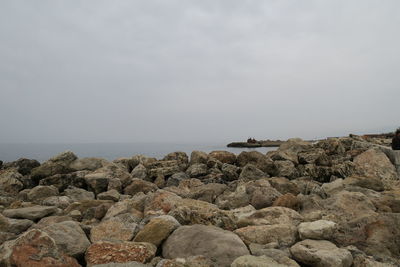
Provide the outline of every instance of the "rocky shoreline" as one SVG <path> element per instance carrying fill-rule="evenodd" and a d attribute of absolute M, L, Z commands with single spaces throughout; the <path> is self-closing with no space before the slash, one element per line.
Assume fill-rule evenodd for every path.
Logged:
<path fill-rule="evenodd" d="M 293 138 L 281 144 L 278 150 L 263 154 L 257 151 L 243 152 L 238 155 L 224 151 L 205 152 L 193 151 L 190 156 L 182 152 L 170 153 L 160 160 L 139 155 L 108 161 L 98 158 L 79 158 L 72 152 L 64 152 L 40 164 L 37 160 L 25 159 L 0 164 L 0 266 L 52 266 L 67 267 L 84 266 L 109 267 L 113 266 L 150 267 L 207 267 L 306 266 L 333 267 L 400 266 L 400 184 L 399 179 L 400 153 L 387 148 L 388 140 L 353 137 L 331 138 L 313 143 Z"/>

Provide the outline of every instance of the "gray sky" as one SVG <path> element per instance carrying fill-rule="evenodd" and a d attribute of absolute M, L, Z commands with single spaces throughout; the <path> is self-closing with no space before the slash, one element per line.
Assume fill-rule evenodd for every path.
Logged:
<path fill-rule="evenodd" d="M 122 0 L 107 1 L 97 0 L 40 0 L 36 1 L 2 0 L 0 6 L 0 142 L 112 142 L 237 141 L 251 136 L 262 139 L 295 137 L 310 138 L 389 130 L 399 126 L 400 74 L 400 1 L 338 0 L 324 1 L 272 0 L 268 1 L 250 0 L 203 0 L 199 1 L 183 0 Z"/>

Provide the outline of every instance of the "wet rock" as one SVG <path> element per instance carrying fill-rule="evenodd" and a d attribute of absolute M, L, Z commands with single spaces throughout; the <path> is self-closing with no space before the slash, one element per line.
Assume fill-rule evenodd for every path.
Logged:
<path fill-rule="evenodd" d="M 15 240 L 5 242 L 0 249 L 0 266 L 21 266 L 44 267 L 52 267 L 56 266 L 61 267 L 78 267 L 80 266 L 75 259 L 64 254 L 59 250 L 54 240 L 45 232 L 38 230 L 31 230 L 24 233 Z"/>
<path fill-rule="evenodd" d="M 319 240 L 321 239 L 330 240 L 333 235 L 338 225 L 334 222 L 325 220 L 317 220 L 319 221 L 309 222 L 305 222 L 301 223 L 298 227 L 299 235 L 301 239 L 315 239 Z"/>
<path fill-rule="evenodd" d="M 194 151 L 191 153 L 190 160 L 190 165 L 195 164 L 206 164 L 208 160 L 208 156 L 205 152 L 199 151 Z"/>
<path fill-rule="evenodd" d="M 86 261 L 88 266 L 94 266 L 98 264 L 117 263 L 125 263 L 133 261 L 141 263 L 145 263 L 150 261 L 155 255 L 156 251 L 156 247 L 152 244 L 148 243 L 128 242 L 120 242 L 98 241 L 100 242 L 93 243 L 88 249 L 85 256 Z"/>
<path fill-rule="evenodd" d="M 180 227 L 172 233 L 164 243 L 162 251 L 163 257 L 168 259 L 179 258 L 184 258 L 192 256 L 202 255 L 216 262 L 217 266 L 225 267 L 230 265 L 237 257 L 249 254 L 248 249 L 238 236 L 232 233 L 213 226 L 197 225 L 193 225 L 191 226 L 184 226 Z"/>
<path fill-rule="evenodd" d="M 233 153 L 226 151 L 211 151 L 213 152 L 209 153 L 209 157 L 210 157 L 214 158 L 223 163 L 231 164 L 235 164 L 236 162 L 236 155 Z"/>
<path fill-rule="evenodd" d="M 284 224 L 277 224 L 273 225 L 267 225 L 249 226 L 238 229 L 234 231 L 243 241 L 245 243 L 248 245 L 251 243 L 264 244 L 273 243 L 278 243 L 278 246 L 290 246 L 296 242 L 297 234 L 297 230 L 296 226 L 292 225 Z"/>
<path fill-rule="evenodd" d="M 322 240 L 310 240 L 308 239 L 295 244 L 290 249 L 291 252 L 296 261 L 301 263 L 310 265 L 318 267 L 351 267 L 353 260 L 351 253 L 347 250 L 338 248 L 334 244 L 328 241 Z"/>
<path fill-rule="evenodd" d="M 165 215 L 163 216 L 156 217 L 152 219 L 139 231 L 134 240 L 136 242 L 146 242 L 151 243 L 158 247 L 172 232 L 180 226 L 179 222 L 172 216 Z"/>
<path fill-rule="evenodd" d="M 84 232 L 81 228 L 77 222 L 69 221 L 57 223 L 47 226 L 41 230 L 45 232 L 52 238 L 53 238 L 56 244 L 61 251 L 66 254 L 73 257 L 77 257 L 84 254 L 87 248 L 89 247 L 90 243 Z"/>
<path fill-rule="evenodd" d="M 35 221 L 42 218 L 57 212 L 57 208 L 56 207 L 48 206 L 31 206 L 33 207 L 29 207 L 14 209 L 7 209 L 3 211 L 3 215 L 10 218 L 22 219 L 26 219 L 30 220 Z"/>

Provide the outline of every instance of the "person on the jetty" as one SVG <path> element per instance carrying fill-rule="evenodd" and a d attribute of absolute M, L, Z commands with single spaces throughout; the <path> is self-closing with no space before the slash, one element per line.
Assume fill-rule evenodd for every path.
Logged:
<path fill-rule="evenodd" d="M 400 128 L 398 128 L 395 133 L 395 135 L 392 140 L 392 149 L 395 150 L 400 150 Z"/>

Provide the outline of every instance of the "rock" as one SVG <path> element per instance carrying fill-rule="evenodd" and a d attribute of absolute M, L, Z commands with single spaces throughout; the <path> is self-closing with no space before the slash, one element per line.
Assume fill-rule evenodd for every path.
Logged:
<path fill-rule="evenodd" d="M 208 173 L 208 168 L 206 164 L 198 163 L 194 163 L 196 164 L 191 164 L 187 170 L 186 171 L 187 175 L 192 178 L 195 178 L 207 175 Z"/>
<path fill-rule="evenodd" d="M 92 243 L 102 240 L 128 241 L 132 240 L 136 231 L 137 225 L 135 217 L 129 214 L 124 215 L 126 216 L 119 216 L 110 218 L 93 227 L 90 232 L 90 239 Z"/>
<path fill-rule="evenodd" d="M 166 183 L 165 178 L 163 175 L 158 175 L 154 181 L 154 184 L 159 188 L 164 188 Z"/>
<path fill-rule="evenodd" d="M 191 153 L 190 160 L 190 165 L 195 164 L 206 164 L 208 160 L 208 156 L 205 152 L 199 151 L 194 151 Z"/>
<path fill-rule="evenodd" d="M 226 151 L 211 151 L 213 152 L 209 153 L 209 157 L 210 157 L 214 158 L 223 163 L 231 164 L 235 164 L 236 162 L 236 155 L 233 153 Z"/>
<path fill-rule="evenodd" d="M 379 192 L 384 191 L 384 184 L 381 179 L 371 177 L 367 178 L 365 177 L 361 177 L 354 176 L 350 177 L 347 177 L 343 182 L 345 186 L 357 186 L 370 189 Z"/>
<path fill-rule="evenodd" d="M 146 194 L 149 192 L 153 192 L 157 190 L 158 188 L 155 184 L 139 179 L 134 178 L 132 181 L 132 183 L 124 189 L 124 193 L 132 196 L 140 192 L 142 192 Z"/>
<path fill-rule="evenodd" d="M 263 154 L 257 151 L 252 151 L 246 152 L 248 151 L 243 151 L 238 155 L 237 160 L 237 164 L 239 167 L 243 167 L 247 165 L 247 164 L 251 164 L 255 166 L 260 162 L 262 162 L 265 160 L 266 156 Z"/>
<path fill-rule="evenodd" d="M 189 161 L 187 154 L 184 152 L 173 152 L 168 154 L 162 159 L 166 161 L 170 160 L 174 160 L 178 161 L 179 164 L 178 164 L 183 171 L 187 168 Z"/>
<path fill-rule="evenodd" d="M 120 195 L 118 191 L 114 189 L 113 189 L 106 192 L 100 193 L 97 197 L 98 199 L 103 200 L 111 200 L 115 202 L 118 202 L 120 198 Z"/>
<path fill-rule="evenodd" d="M 170 260 L 166 259 L 160 260 L 156 266 L 157 267 L 215 267 L 215 266 L 212 261 L 208 259 L 203 256 L 191 256 L 193 257 L 183 258 L 178 258 Z"/>
<path fill-rule="evenodd" d="M 70 166 L 70 168 L 74 170 L 75 171 L 83 171 L 85 170 L 90 171 L 94 171 L 110 163 L 106 160 L 101 158 L 96 158 L 92 157 L 90 158 L 84 158 L 78 159 L 72 162 Z"/>
<path fill-rule="evenodd" d="M 68 197 L 74 202 L 78 202 L 88 200 L 94 200 L 95 198 L 95 196 L 93 192 L 90 192 L 80 188 L 72 187 L 74 186 L 69 186 L 64 192 L 63 194 Z"/>
<path fill-rule="evenodd" d="M 281 151 L 277 150 L 279 151 L 275 151 L 275 153 L 271 155 L 271 159 L 275 161 L 291 161 L 293 164 L 298 165 L 299 163 L 299 159 L 297 153 L 294 152 L 289 150 L 285 151 Z"/>
<path fill-rule="evenodd" d="M 282 177 L 286 177 L 293 178 L 297 175 L 296 170 L 296 168 L 293 162 L 286 160 L 282 160 L 280 161 L 274 161 L 274 176 Z"/>
<path fill-rule="evenodd" d="M 227 186 L 222 184 L 216 183 L 210 183 L 205 185 L 201 185 L 190 190 L 190 193 L 188 193 L 189 198 L 205 201 L 210 203 L 214 203 L 215 199 L 220 195 L 226 190 Z"/>
<path fill-rule="evenodd" d="M 22 176 L 16 169 L 10 169 L 6 170 L 0 170 L 0 193 L 3 195 L 16 196 L 24 187 L 23 183 L 21 182 Z"/>
<path fill-rule="evenodd" d="M 322 159 L 326 157 L 325 151 L 323 149 L 319 148 L 315 149 L 308 151 L 299 152 L 298 155 L 299 163 L 304 164 L 314 164 L 320 158 Z"/>
<path fill-rule="evenodd" d="M 146 242 L 151 243 L 158 247 L 170 234 L 172 232 L 180 226 L 179 222 L 172 216 L 165 215 L 163 216 L 156 217 L 152 219 L 139 231 L 134 240 L 136 242 Z"/>
<path fill-rule="evenodd" d="M 39 204 L 46 206 L 56 206 L 57 208 L 64 209 L 68 207 L 72 202 L 72 201 L 69 197 L 63 196 L 52 196 L 39 201 Z"/>
<path fill-rule="evenodd" d="M 96 195 L 102 192 L 107 191 L 109 181 L 115 179 L 119 179 L 124 187 L 128 185 L 132 182 L 132 176 L 127 171 L 116 164 L 109 164 L 95 171 L 85 175 L 85 180 L 89 187 Z"/>
<path fill-rule="evenodd" d="M 59 193 L 57 188 L 53 186 L 36 186 L 29 191 L 27 195 L 27 200 L 31 202 L 37 203 L 41 201 L 40 200 L 44 199 L 48 197 L 54 196 L 58 196 Z"/>
<path fill-rule="evenodd" d="M 113 202 L 108 200 L 84 200 L 79 202 L 75 202 L 71 204 L 64 210 L 64 214 L 69 214 L 71 211 L 76 210 L 80 211 L 84 220 L 88 220 L 95 219 L 100 220 L 104 217 L 107 212 L 107 211 L 113 204 Z"/>
<path fill-rule="evenodd" d="M 34 222 L 30 220 L 26 219 L 8 219 L 8 229 L 3 231 L 7 231 L 16 234 L 21 234 L 34 224 Z"/>
<path fill-rule="evenodd" d="M 172 175 L 172 176 L 168 178 L 166 186 L 168 187 L 173 186 L 178 186 L 181 181 L 188 179 L 190 179 L 190 177 L 184 172 L 179 172 Z"/>
<path fill-rule="evenodd" d="M 150 181 L 152 181 L 159 176 L 169 177 L 170 176 L 178 172 L 182 171 L 180 163 L 178 160 L 169 160 L 167 161 L 158 161 L 154 162 L 148 166 L 148 175 L 150 179 Z"/>
<path fill-rule="evenodd" d="M 294 195 L 290 193 L 287 193 L 287 194 L 280 196 L 273 202 L 272 206 L 277 206 L 286 207 L 291 209 L 298 210 L 300 209 L 301 203 L 299 199 Z"/>
<path fill-rule="evenodd" d="M 87 188 L 87 185 L 84 176 L 89 173 L 86 171 L 77 171 L 79 172 L 74 172 L 66 174 L 58 174 L 48 177 L 44 178 L 39 181 L 39 185 L 46 186 L 54 186 L 61 192 L 62 192 L 67 188 L 71 186 L 81 188 Z"/>
<path fill-rule="evenodd" d="M 90 243 L 84 232 L 81 228 L 77 222 L 69 221 L 62 222 L 50 225 L 41 230 L 45 232 L 52 238 L 53 238 L 58 248 L 64 253 L 75 258 L 80 256 L 84 254 L 86 250 L 90 245 Z"/>
<path fill-rule="evenodd" d="M 197 225 L 190 226 L 182 226 L 173 232 L 164 243 L 162 251 L 163 257 L 168 259 L 179 258 L 184 258 L 192 256 L 202 255 L 216 262 L 217 266 L 223 267 L 228 266 L 238 257 L 249 254 L 248 249 L 238 236 L 232 233 L 213 226 Z"/>
<path fill-rule="evenodd" d="M 297 153 L 305 151 L 312 149 L 312 144 L 309 142 L 301 140 L 303 139 L 297 138 L 292 138 L 281 144 L 278 150 L 281 151 L 289 151 Z"/>
<path fill-rule="evenodd" d="M 331 221 L 323 220 L 317 220 L 319 221 L 309 222 L 305 222 L 301 223 L 298 227 L 299 235 L 301 239 L 316 239 L 318 240 L 323 239 L 330 240 L 333 235 L 337 227 L 336 223 Z"/>
<path fill-rule="evenodd" d="M 238 257 L 231 265 L 231 267 L 286 267 L 287 265 L 280 264 L 273 259 L 269 257 L 263 256 L 258 256 L 260 257 L 250 255 L 246 255 L 244 256 Z"/>
<path fill-rule="evenodd" d="M 272 187 L 273 187 L 279 191 L 280 193 L 284 195 L 285 194 L 290 193 L 294 195 L 298 195 L 300 192 L 300 191 L 297 185 L 288 179 L 284 177 L 273 177 L 269 179 L 268 180 Z"/>
<path fill-rule="evenodd" d="M 318 267 L 350 267 L 352 264 L 353 258 L 351 254 L 348 250 L 344 249 L 337 248 L 334 244 L 328 241 L 322 240 L 304 240 L 292 246 L 290 250 L 295 260 L 301 263 Z"/>
<path fill-rule="evenodd" d="M 147 178 L 147 171 L 146 167 L 143 166 L 145 165 L 139 164 L 132 170 L 131 174 L 133 178 L 137 178 L 139 179 L 146 180 Z"/>
<path fill-rule="evenodd" d="M 259 179 L 268 177 L 269 176 L 255 166 L 251 164 L 247 164 L 242 170 L 242 171 L 240 174 L 239 179 L 242 180 L 246 181 L 257 180 Z"/>
<path fill-rule="evenodd" d="M 394 166 L 387 157 L 382 151 L 378 149 L 372 148 L 361 154 L 354 159 L 355 169 L 356 174 L 362 177 L 371 178 L 377 178 L 381 180 L 386 188 L 390 189 L 393 181 L 397 179 L 397 175 L 396 170 Z"/>
<path fill-rule="evenodd" d="M 43 218 L 32 227 L 32 229 L 39 229 L 41 230 L 46 227 L 49 226 L 59 223 L 67 221 L 72 221 L 72 218 L 68 216 L 62 216 L 52 215 L 54 216 L 50 216 Z"/>
<path fill-rule="evenodd" d="M 21 208 L 13 209 L 7 209 L 3 211 L 3 215 L 10 218 L 23 219 L 28 219 L 34 221 L 35 221 L 42 218 L 57 212 L 57 208 L 56 207 L 48 206 L 34 206 L 30 207 Z"/>
<path fill-rule="evenodd" d="M 144 205 L 144 201 L 146 197 L 145 195 L 140 196 L 140 194 L 135 195 L 135 196 L 140 198 L 132 198 L 123 200 L 112 205 L 108 210 L 105 216 L 104 215 L 104 220 L 109 219 L 115 217 L 119 215 L 128 213 L 137 217 L 139 223 L 143 217 L 143 213 L 142 212 L 144 208 L 143 205 Z"/>
<path fill-rule="evenodd" d="M 272 243 L 272 242 L 276 243 L 280 246 L 290 246 L 296 242 L 297 234 L 297 230 L 296 226 L 292 225 L 284 224 L 276 224 L 274 225 L 265 225 L 249 226 L 238 229 L 234 231 L 243 241 L 245 243 L 248 245 L 251 243 L 264 244 Z"/>
<path fill-rule="evenodd" d="M 334 194 L 343 190 L 344 188 L 344 184 L 343 179 L 339 178 L 340 179 L 337 179 L 332 182 L 328 183 L 324 183 L 321 187 L 321 188 L 328 196 L 332 196 Z"/>
<path fill-rule="evenodd" d="M 269 207 L 252 212 L 248 216 L 243 216 L 238 222 L 238 226 L 243 227 L 250 225 L 265 225 L 284 224 L 293 225 L 297 226 L 299 224 L 303 221 L 303 217 L 297 212 L 291 209 L 284 207 Z"/>
<path fill-rule="evenodd" d="M 54 240 L 45 232 L 38 230 L 31 230 L 24 233 L 15 240 L 5 242 L 0 249 L 0 266 L 21 266 L 44 267 L 78 267 L 80 266 L 75 259 L 64 254 L 59 250 Z"/>
<path fill-rule="evenodd" d="M 222 166 L 221 170 L 224 175 L 224 180 L 229 181 L 233 181 L 238 179 L 239 175 L 240 168 L 239 168 L 235 166 L 230 164 L 224 163 Z"/>
<path fill-rule="evenodd" d="M 22 158 L 12 162 L 7 163 L 3 165 L 3 169 L 15 168 L 19 173 L 23 175 L 27 175 L 30 174 L 32 169 L 37 167 L 41 165 L 40 164 L 37 160 Z M 0 170 L 1 168 L 1 163 L 0 165 Z"/>
<path fill-rule="evenodd" d="M 122 263 L 114 263 L 100 264 L 92 265 L 92 267 L 151 267 L 151 265 L 144 264 L 134 261 L 130 262 Z"/>
<path fill-rule="evenodd" d="M 99 241 L 92 244 L 88 249 L 85 256 L 86 261 L 88 267 L 93 266 L 98 264 L 117 263 L 125 263 L 133 261 L 141 263 L 145 263 L 150 261 L 154 257 L 156 252 L 156 247 L 152 244 L 148 243 L 126 242 L 119 242 Z"/>
<path fill-rule="evenodd" d="M 70 151 L 64 151 L 66 152 L 61 153 L 45 162 L 31 171 L 31 177 L 36 181 L 38 181 L 43 178 L 55 175 L 56 174 L 64 174 L 69 173 L 74 171 L 70 166 L 72 162 L 76 160 L 77 156 L 73 153 Z"/>
<path fill-rule="evenodd" d="M 294 267 L 299 267 L 301 266 L 289 257 L 290 256 L 291 256 L 289 251 L 285 249 L 283 250 L 276 249 L 269 247 L 271 244 L 275 244 L 276 243 L 271 243 L 264 245 L 252 243 L 252 244 L 248 245 L 252 255 L 257 256 L 266 256 L 285 266 Z M 276 244 L 277 248 L 278 244 Z"/>

